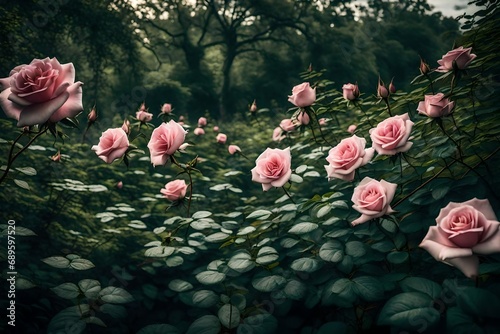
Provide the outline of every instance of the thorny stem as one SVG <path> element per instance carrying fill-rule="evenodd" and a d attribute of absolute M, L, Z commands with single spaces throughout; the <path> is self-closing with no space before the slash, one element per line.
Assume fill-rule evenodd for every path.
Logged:
<path fill-rule="evenodd" d="M 14 148 L 16 144 L 24 134 L 24 132 L 21 133 L 14 141 L 10 149 L 8 159 L 7 165 L 1 178 L 0 179 L 0 185 L 6 177 L 13 163 L 21 153 L 25 151 L 34 141 L 48 130 L 48 127 L 44 127 L 46 128 L 44 129 L 39 132 L 23 147 L 15 154 L 13 155 Z"/>

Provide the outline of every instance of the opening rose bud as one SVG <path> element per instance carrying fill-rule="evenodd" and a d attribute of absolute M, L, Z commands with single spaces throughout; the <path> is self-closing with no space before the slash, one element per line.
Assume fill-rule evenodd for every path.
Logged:
<path fill-rule="evenodd" d="M 440 66 L 435 71 L 442 72 L 447 72 L 456 69 L 462 70 L 467 68 L 470 63 L 477 57 L 475 54 L 471 54 L 472 47 L 466 48 L 460 45 L 460 47 L 450 51 L 445 54 L 442 59 L 437 61 Z"/>
<path fill-rule="evenodd" d="M 357 85 L 355 84 L 347 83 L 349 84 L 344 84 L 342 88 L 343 92 L 343 98 L 349 101 L 352 101 L 359 97 L 359 89 Z"/>
<path fill-rule="evenodd" d="M 428 116 L 433 118 L 445 116 L 449 115 L 453 111 L 455 104 L 455 102 L 450 101 L 443 93 L 439 93 L 434 95 L 425 95 L 424 101 L 420 101 L 417 110 L 420 114 Z"/>
<path fill-rule="evenodd" d="M 226 143 L 227 139 L 227 135 L 223 134 L 224 133 L 219 133 L 216 137 L 216 139 L 217 143 L 224 144 Z"/>
<path fill-rule="evenodd" d="M 196 128 L 195 128 L 193 132 L 196 136 L 204 135 L 205 133 L 204 129 L 200 127 Z"/>
<path fill-rule="evenodd" d="M 282 131 L 290 132 L 295 130 L 295 126 L 292 120 L 290 119 L 283 119 L 280 123 L 280 128 L 284 130 Z"/>
<path fill-rule="evenodd" d="M 292 95 L 288 96 L 288 101 L 298 107 L 307 107 L 311 105 L 315 102 L 316 98 L 316 88 L 311 88 L 309 82 L 305 82 L 301 84 L 293 87 L 292 91 Z"/>
<path fill-rule="evenodd" d="M 164 103 L 161 108 L 161 113 L 166 114 L 170 114 L 172 111 L 172 105 L 168 103 Z"/>
<path fill-rule="evenodd" d="M 254 113 L 255 111 L 256 113 L 257 109 L 256 101 L 254 100 L 250 107 L 250 112 Z"/>
<path fill-rule="evenodd" d="M 241 152 L 241 148 L 240 150 L 239 146 L 235 145 L 229 145 L 228 150 L 231 155 L 233 155 L 238 152 Z"/>
<path fill-rule="evenodd" d="M 171 201 L 176 201 L 180 200 L 185 197 L 187 189 L 187 185 L 184 180 L 176 180 L 168 182 L 165 186 L 165 187 L 160 190 L 164 197 Z"/>
<path fill-rule="evenodd" d="M 198 127 L 203 127 L 207 125 L 207 119 L 204 117 L 200 117 L 198 121 Z"/>
<path fill-rule="evenodd" d="M 92 146 L 92 150 L 104 161 L 109 164 L 118 159 L 124 156 L 129 146 L 129 141 L 126 132 L 121 128 L 112 128 L 114 129 L 109 129 L 103 132 L 99 140 L 99 144 Z"/>

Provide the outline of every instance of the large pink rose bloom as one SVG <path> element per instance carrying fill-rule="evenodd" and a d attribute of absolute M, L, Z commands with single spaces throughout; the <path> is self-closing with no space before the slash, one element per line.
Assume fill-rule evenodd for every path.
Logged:
<path fill-rule="evenodd" d="M 365 177 L 354 190 L 351 200 L 355 204 L 351 207 L 363 215 L 351 223 L 354 226 L 382 216 L 386 214 L 389 214 L 394 212 L 390 205 L 391 202 L 395 194 L 397 188 L 397 184 L 390 183 L 384 180 L 377 181 L 368 177 Z"/>
<path fill-rule="evenodd" d="M 252 176 L 252 181 L 254 181 L 262 184 L 263 190 L 266 191 L 273 187 L 281 187 L 291 178 L 291 156 L 290 149 L 289 147 L 283 150 L 267 148 L 256 160 L 256 166 L 251 170 Z"/>
<path fill-rule="evenodd" d="M 187 131 L 179 124 L 172 120 L 167 123 L 163 123 L 158 127 L 153 130 L 150 141 L 147 145 L 150 151 L 152 166 L 164 165 L 170 156 L 174 154 L 184 142 Z"/>
<path fill-rule="evenodd" d="M 19 65 L 12 70 L 7 78 L 0 78 L 0 106 L 8 117 L 18 120 L 17 126 L 21 127 L 45 123 L 49 121 L 54 123 L 68 117 L 75 117 L 83 110 L 82 99 L 82 82 L 75 82 L 75 69 L 72 63 L 60 64 L 56 58 L 46 58 L 44 59 L 35 59 L 28 65 Z"/>
<path fill-rule="evenodd" d="M 311 105 L 315 102 L 316 98 L 316 88 L 311 88 L 309 82 L 305 82 L 301 84 L 293 87 L 291 96 L 288 96 L 288 101 L 298 107 L 306 107 Z"/>
<path fill-rule="evenodd" d="M 330 150 L 327 158 L 326 159 L 330 165 L 324 166 L 327 172 L 329 181 L 332 178 L 337 178 L 348 181 L 353 181 L 356 169 L 368 163 L 372 158 L 375 151 L 373 148 L 365 149 L 366 140 L 355 135 L 351 137 L 344 139 L 336 146 Z"/>
<path fill-rule="evenodd" d="M 460 270 L 468 277 L 473 277 L 478 275 L 479 263 L 477 254 L 484 255 L 500 252 L 500 236 L 499 223 L 493 210 L 488 200 L 482 200 L 474 198 L 462 203 L 457 203 L 451 202 L 444 208 L 442 208 L 436 220 L 437 226 L 430 227 L 420 246 L 429 252 L 435 259 L 456 267 Z"/>
<path fill-rule="evenodd" d="M 458 69 L 466 69 L 470 62 L 476 58 L 476 54 L 471 54 L 471 47 L 467 48 L 463 48 L 461 45 L 460 47 L 450 51 L 442 57 L 442 59 L 437 61 L 440 66 L 435 71 L 442 72 L 447 72 L 453 70 L 453 64 L 455 61 L 455 64 Z"/>
<path fill-rule="evenodd" d="M 425 95 L 424 101 L 420 101 L 417 110 L 420 114 L 425 115 L 429 117 L 435 118 L 437 117 L 446 116 L 451 113 L 456 103 L 451 101 L 447 98 L 445 98 L 443 93 L 439 93 L 434 95 Z"/>
<path fill-rule="evenodd" d="M 163 187 L 160 191 L 168 200 L 172 201 L 176 201 L 181 199 L 185 197 L 187 189 L 187 185 L 184 180 L 175 180 L 167 183 L 164 188 Z"/>
<path fill-rule="evenodd" d="M 98 145 L 94 145 L 91 149 L 104 161 L 109 164 L 115 160 L 121 158 L 126 152 L 129 146 L 129 141 L 126 132 L 121 128 L 112 128 L 114 129 L 109 129 L 103 132 L 101 137 L 100 137 Z"/>
<path fill-rule="evenodd" d="M 413 144 L 412 142 L 408 142 L 412 128 L 414 123 L 409 118 L 408 113 L 392 117 L 391 117 L 378 124 L 377 127 L 369 130 L 373 148 L 380 154 L 387 155 L 394 155 L 400 152 L 405 152 L 409 150 Z"/>

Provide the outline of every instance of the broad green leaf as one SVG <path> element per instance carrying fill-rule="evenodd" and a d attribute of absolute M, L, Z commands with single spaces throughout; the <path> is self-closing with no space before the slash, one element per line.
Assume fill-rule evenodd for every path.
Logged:
<path fill-rule="evenodd" d="M 193 304 L 197 306 L 197 307 L 208 308 L 218 303 L 220 299 L 219 296 L 212 291 L 210 290 L 199 290 L 194 293 L 192 297 Z"/>
<path fill-rule="evenodd" d="M 263 292 L 271 292 L 276 290 L 282 287 L 286 283 L 286 279 L 284 277 L 277 275 L 270 275 L 268 276 L 260 277 L 252 279 L 252 286 L 257 290 Z"/>
<path fill-rule="evenodd" d="M 263 265 L 269 264 L 275 262 L 279 257 L 279 255 L 277 251 L 273 247 L 265 246 L 260 249 L 259 250 L 257 254 L 256 263 Z"/>
<path fill-rule="evenodd" d="M 482 325 L 476 322 L 473 316 L 465 313 L 463 310 L 458 307 L 452 307 L 447 310 L 446 315 L 446 328 L 448 333 L 461 334 L 484 334 L 484 324 Z"/>
<path fill-rule="evenodd" d="M 345 246 L 345 253 L 353 257 L 360 257 L 364 255 L 365 255 L 366 251 L 362 242 L 358 241 L 348 241 Z"/>
<path fill-rule="evenodd" d="M 396 264 L 400 264 L 404 263 L 408 260 L 409 256 L 407 252 L 401 251 L 394 251 L 392 252 L 387 254 L 387 260 L 391 263 Z"/>
<path fill-rule="evenodd" d="M 500 319 L 500 315 L 498 311 L 500 308 L 500 298 L 489 290 L 472 287 L 463 288 L 458 295 L 457 304 L 466 314 L 479 317 L 487 317 Z"/>
<path fill-rule="evenodd" d="M 222 232 L 219 232 L 206 236 L 205 239 L 208 242 L 212 242 L 217 243 L 215 242 L 220 242 L 228 238 L 231 235 Z"/>
<path fill-rule="evenodd" d="M 373 301 L 382 300 L 384 293 L 384 286 L 377 278 L 369 276 L 361 276 L 353 279 L 352 281 L 355 283 L 354 288 L 358 296 L 364 300 L 369 301 Z"/>
<path fill-rule="evenodd" d="M 244 295 L 237 293 L 236 293 L 231 296 L 229 303 L 237 307 L 240 311 L 244 311 L 246 307 L 246 298 Z"/>
<path fill-rule="evenodd" d="M 302 222 L 304 223 L 299 223 L 293 226 L 288 232 L 288 233 L 297 234 L 304 234 L 313 231 L 318 228 L 318 224 L 313 223 L 309 222 Z"/>
<path fill-rule="evenodd" d="M 260 313 L 262 314 L 252 315 L 244 318 L 242 323 L 238 326 L 237 330 L 237 334 L 272 334 L 276 333 L 278 326 L 278 322 L 274 316 L 270 314 L 266 313 Z"/>
<path fill-rule="evenodd" d="M 167 324 L 153 324 L 145 327 L 144 327 L 137 332 L 137 334 L 181 334 L 181 332 L 175 327 L 171 325 Z"/>
<path fill-rule="evenodd" d="M 327 204 L 325 205 L 324 205 L 318 210 L 316 216 L 318 217 L 316 218 L 321 218 L 328 214 L 332 209 L 332 206 L 328 204 Z"/>
<path fill-rule="evenodd" d="M 193 322 L 187 330 L 186 334 L 219 334 L 221 329 L 221 325 L 218 317 L 211 315 L 204 315 Z"/>
<path fill-rule="evenodd" d="M 255 231 L 256 229 L 256 228 L 252 226 L 249 226 L 245 227 L 238 232 L 237 235 L 240 236 L 249 234 Z"/>
<path fill-rule="evenodd" d="M 35 168 L 31 167 L 17 167 L 16 170 L 26 175 L 32 176 L 37 175 L 37 172 Z"/>
<path fill-rule="evenodd" d="M 206 285 L 210 285 L 219 283 L 223 282 L 226 277 L 225 273 L 221 273 L 216 271 L 208 270 L 209 271 L 204 271 L 199 273 L 196 275 L 196 279 L 201 283 Z"/>
<path fill-rule="evenodd" d="M 174 291 L 178 292 L 182 292 L 190 290 L 193 288 L 193 285 L 190 283 L 186 281 L 179 279 L 173 279 L 168 285 L 169 288 Z"/>
<path fill-rule="evenodd" d="M 426 294 L 418 292 L 405 292 L 394 296 L 386 302 L 380 313 L 378 321 L 378 325 L 388 325 L 403 329 L 415 331 L 419 329 L 423 321 L 427 327 L 425 328 L 431 327 L 439 321 L 440 315 L 439 311 L 433 307 L 433 299 Z"/>
<path fill-rule="evenodd" d="M 241 252 L 234 254 L 228 262 L 228 266 L 232 269 L 237 271 L 241 273 L 247 272 L 255 267 L 255 263 L 252 259 L 250 254 L 248 252 L 244 251 L 245 252 Z"/>
<path fill-rule="evenodd" d="M 43 262 L 53 267 L 62 269 L 63 268 L 69 268 L 70 262 L 70 260 L 64 257 L 58 256 L 52 256 L 54 257 L 50 257 L 40 260 Z"/>
<path fill-rule="evenodd" d="M 80 290 L 76 284 L 72 283 L 63 283 L 51 289 L 55 294 L 62 298 L 69 299 L 73 299 L 77 297 L 80 293 Z"/>
<path fill-rule="evenodd" d="M 79 287 L 86 297 L 91 299 L 95 299 L 98 297 L 99 293 L 101 290 L 101 286 L 99 281 L 92 279 L 83 279 L 78 282 Z"/>
<path fill-rule="evenodd" d="M 260 220 L 264 220 L 268 218 L 272 213 L 271 211 L 265 210 L 258 210 L 254 211 L 247 216 L 246 219 L 250 219 L 257 218 Z"/>
<path fill-rule="evenodd" d="M 342 261 L 344 253 L 343 252 L 343 245 L 339 242 L 335 240 L 331 240 L 333 241 L 329 241 L 322 245 L 319 251 L 319 256 L 325 261 L 332 262 L 336 263 Z"/>
<path fill-rule="evenodd" d="M 307 272 L 309 273 L 318 270 L 320 267 L 320 263 L 317 259 L 311 258 L 301 258 L 294 260 L 291 265 L 291 268 L 296 271 Z"/>
<path fill-rule="evenodd" d="M 441 295 L 442 289 L 440 285 L 435 282 L 425 278 L 419 277 L 408 277 L 400 282 L 401 289 L 405 292 L 418 292 L 425 293 L 433 299 L 438 299 Z"/>
<path fill-rule="evenodd" d="M 81 304 L 79 305 L 71 306 L 61 311 L 54 316 L 49 323 L 47 333 L 71 333 L 78 334 L 83 333 L 87 325 L 86 321 L 82 317 L 83 315 L 88 313 L 90 309 L 89 304 Z"/>
<path fill-rule="evenodd" d="M 28 183 L 22 180 L 15 179 L 13 180 L 15 184 L 21 188 L 25 189 L 29 191 L 30 189 L 30 187 Z"/>
<path fill-rule="evenodd" d="M 90 261 L 85 259 L 78 258 L 80 259 L 75 259 L 71 261 L 70 266 L 72 268 L 78 270 L 86 270 L 92 268 L 96 266 Z"/>
<path fill-rule="evenodd" d="M 119 305 L 109 304 L 105 304 L 100 306 L 99 311 L 103 312 L 103 313 L 107 314 L 116 319 L 122 319 L 126 318 L 127 314 L 127 311 L 123 306 Z"/>
<path fill-rule="evenodd" d="M 145 256 L 150 257 L 166 257 L 170 255 L 175 251 L 175 247 L 163 246 L 158 246 L 156 247 L 152 247 L 146 250 L 145 252 Z"/>
<path fill-rule="evenodd" d="M 220 308 L 218 312 L 218 316 L 220 321 L 223 326 L 230 329 L 238 326 L 241 317 L 239 309 L 235 306 L 230 304 L 225 304 Z"/>
<path fill-rule="evenodd" d="M 208 211 L 197 211 L 199 212 L 195 212 L 192 216 L 192 219 L 199 219 L 206 218 L 212 215 L 212 213 Z"/>
<path fill-rule="evenodd" d="M 298 300 L 302 299 L 305 295 L 307 291 L 307 288 L 304 283 L 301 282 L 296 280 L 290 280 L 286 285 L 284 289 L 284 291 L 287 297 L 294 300 Z"/>
<path fill-rule="evenodd" d="M 23 290 L 29 289 L 37 286 L 35 283 L 28 279 L 27 278 L 18 276 L 16 279 L 16 289 Z"/>
<path fill-rule="evenodd" d="M 133 301 L 134 299 L 130 293 L 125 290 L 121 288 L 112 286 L 108 286 L 100 291 L 99 295 L 101 299 L 105 302 L 112 303 L 125 303 Z"/>

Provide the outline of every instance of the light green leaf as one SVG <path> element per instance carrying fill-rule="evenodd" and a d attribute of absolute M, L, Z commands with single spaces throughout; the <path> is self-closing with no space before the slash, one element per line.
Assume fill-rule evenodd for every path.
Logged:
<path fill-rule="evenodd" d="M 76 284 L 72 283 L 63 283 L 51 289 L 55 294 L 62 298 L 69 299 L 73 299 L 77 297 L 80 293 L 80 290 Z"/>
<path fill-rule="evenodd" d="M 182 292 L 190 290 L 193 288 L 193 285 L 190 283 L 186 281 L 179 279 L 173 279 L 168 285 L 169 288 L 174 291 L 178 292 Z"/>
<path fill-rule="evenodd" d="M 239 309 L 235 306 L 230 304 L 225 304 L 220 308 L 218 312 L 218 316 L 220 321 L 223 326 L 230 329 L 238 326 L 240 321 L 241 316 L 240 313 Z"/>
<path fill-rule="evenodd" d="M 78 270 L 86 270 L 92 268 L 96 266 L 90 261 L 85 259 L 78 258 L 80 259 L 75 259 L 71 261 L 70 266 L 72 268 Z"/>
<path fill-rule="evenodd" d="M 20 187 L 29 191 L 30 189 L 30 187 L 28 183 L 22 180 L 15 179 L 13 180 L 16 185 Z"/>
<path fill-rule="evenodd" d="M 220 299 L 219 296 L 212 291 L 210 290 L 201 290 L 195 292 L 192 297 L 193 304 L 197 306 L 197 307 L 208 308 L 218 303 Z"/>
<path fill-rule="evenodd" d="M 221 325 L 218 317 L 211 315 L 204 315 L 193 322 L 187 330 L 186 334 L 219 334 L 221 329 Z"/>
<path fill-rule="evenodd" d="M 192 219 L 199 219 L 206 218 L 212 215 L 212 213 L 208 211 L 197 211 L 199 212 L 195 212 L 192 216 Z"/>
<path fill-rule="evenodd" d="M 196 279 L 201 283 L 206 285 L 210 285 L 220 283 L 224 281 L 226 277 L 227 276 L 223 273 L 217 272 L 218 271 L 207 270 L 209 271 L 204 271 L 199 273 L 196 275 Z"/>
<path fill-rule="evenodd" d="M 301 258 L 294 260 L 291 265 L 291 268 L 296 271 L 306 272 L 310 273 L 315 271 L 319 269 L 320 267 L 320 263 L 317 259 L 311 258 Z"/>
<path fill-rule="evenodd" d="M 175 247 L 163 246 L 158 246 L 156 247 L 152 247 L 146 250 L 145 252 L 145 256 L 150 257 L 166 257 L 170 255 L 175 251 Z"/>
<path fill-rule="evenodd" d="M 79 281 L 78 285 L 81 290 L 87 298 L 94 299 L 98 297 L 99 293 L 101 290 L 101 286 L 99 281 L 92 279 L 84 279 Z"/>
<path fill-rule="evenodd" d="M 255 267 L 255 263 L 252 259 L 250 254 L 246 251 L 242 251 L 242 252 L 237 253 L 233 256 L 231 258 L 228 263 L 228 266 L 232 269 L 241 273 L 246 272 L 254 268 Z"/>
<path fill-rule="evenodd" d="M 247 216 L 246 219 L 249 219 L 258 218 L 258 220 L 264 220 L 268 218 L 272 213 L 271 211 L 265 210 L 258 210 L 254 211 Z"/>
<path fill-rule="evenodd" d="M 433 299 L 438 299 L 441 295 L 442 289 L 440 285 L 428 279 L 420 277 L 408 277 L 400 282 L 401 289 L 405 292 L 419 292 L 424 293 L 428 295 Z"/>
<path fill-rule="evenodd" d="M 249 234 L 255 231 L 256 229 L 256 228 L 252 226 L 249 226 L 245 227 L 238 232 L 237 235 L 240 236 Z"/>
<path fill-rule="evenodd" d="M 52 256 L 54 257 L 50 257 L 40 260 L 43 262 L 53 267 L 62 269 L 63 268 L 68 268 L 70 264 L 70 260 L 64 257 L 58 256 Z"/>
<path fill-rule="evenodd" d="M 304 234 L 313 231 L 318 228 L 318 224 L 313 223 L 309 222 L 302 222 L 304 223 L 299 223 L 293 226 L 288 232 L 288 233 L 297 234 Z"/>
<path fill-rule="evenodd" d="M 222 232 L 219 232 L 212 234 L 205 237 L 205 240 L 208 242 L 220 242 L 228 238 L 230 235 L 227 234 Z"/>
<path fill-rule="evenodd" d="M 319 256 L 325 261 L 332 262 L 336 263 L 342 261 L 343 257 L 343 245 L 339 242 L 335 240 L 331 240 L 333 241 L 329 241 L 322 245 L 319 251 Z"/>
<path fill-rule="evenodd" d="M 277 251 L 273 247 L 267 246 L 265 246 L 258 250 L 257 256 L 256 263 L 263 265 L 269 264 L 275 262 L 279 257 L 279 255 Z"/>
<path fill-rule="evenodd" d="M 108 286 L 100 291 L 99 295 L 101 299 L 105 302 L 112 303 L 125 303 L 133 301 L 134 299 L 130 293 L 125 290 L 121 288 L 112 286 Z"/>
<path fill-rule="evenodd" d="M 267 276 L 256 278 L 252 280 L 252 286 L 257 290 L 263 292 L 271 292 L 276 290 L 282 287 L 286 283 L 286 279 L 284 277 L 277 275 L 271 275 Z"/>

